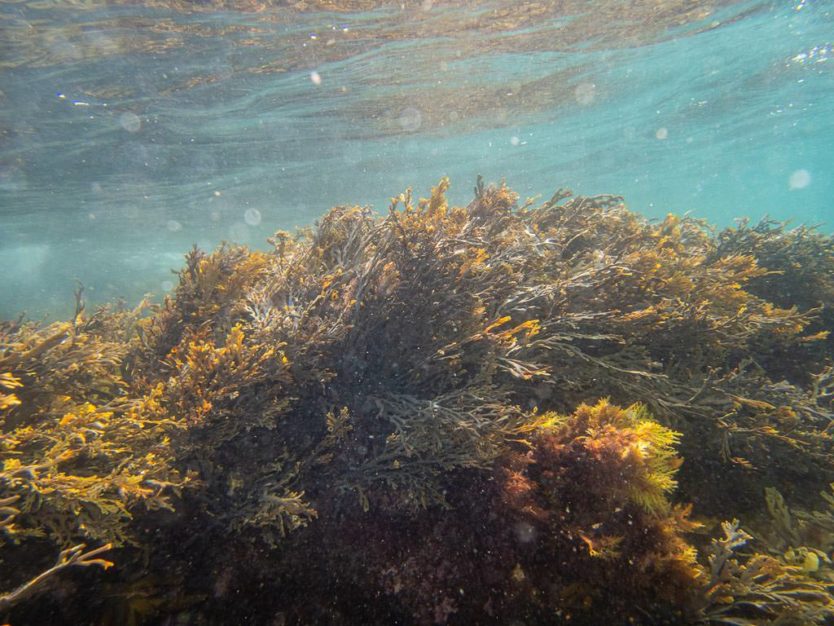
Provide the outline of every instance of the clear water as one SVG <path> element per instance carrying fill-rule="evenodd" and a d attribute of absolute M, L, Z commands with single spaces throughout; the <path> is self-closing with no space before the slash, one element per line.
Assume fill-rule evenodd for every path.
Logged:
<path fill-rule="evenodd" d="M 33 317 L 66 316 L 77 279 L 95 302 L 122 296 L 134 303 L 145 293 L 170 290 L 183 253 L 194 243 L 209 249 L 224 239 L 260 246 L 273 231 L 309 224 L 332 205 L 359 203 L 385 210 L 388 199 L 410 185 L 423 195 L 441 176 L 451 176 L 453 201 L 468 202 L 476 175 L 507 182 L 523 195 L 549 194 L 562 185 L 584 194 L 622 193 L 632 208 L 652 217 L 688 212 L 725 226 L 741 215 L 820 224 L 829 231 L 834 223 L 834 5 L 830 2 L 686 2 L 682 0 L 641 2 L 415 2 L 333 1 L 216 3 L 151 0 L 143 3 L 95 0 L 18 2 L 3 0 L 0 13 L 0 318 L 12 317 L 25 310 Z"/>

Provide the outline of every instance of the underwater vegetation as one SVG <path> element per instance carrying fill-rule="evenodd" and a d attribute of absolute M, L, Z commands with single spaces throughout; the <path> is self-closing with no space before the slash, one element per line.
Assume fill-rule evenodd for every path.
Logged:
<path fill-rule="evenodd" d="M 619 196 L 576 197 L 561 189 L 546 202 L 521 201 L 508 187 L 477 184 L 468 207 L 449 206 L 445 178 L 422 200 L 405 191 L 381 217 L 362 207 L 335 207 L 308 230 L 275 233 L 268 253 L 231 245 L 188 252 L 175 292 L 158 305 L 110 306 L 87 312 L 80 288 L 73 320 L 46 325 L 21 320 L 0 322 L 0 618 L 11 624 L 75 623 L 110 624 L 489 624 L 834 624 L 834 458 L 832 454 L 834 241 L 817 230 L 765 222 L 717 231 L 703 221 L 673 216 L 653 223 L 630 211 Z"/>

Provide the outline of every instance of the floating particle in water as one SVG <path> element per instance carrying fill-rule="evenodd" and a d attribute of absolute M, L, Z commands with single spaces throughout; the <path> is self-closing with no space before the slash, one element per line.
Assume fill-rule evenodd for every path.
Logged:
<path fill-rule="evenodd" d="M 407 107 L 401 111 L 398 120 L 399 126 L 406 132 L 416 132 L 422 126 L 422 114 L 416 107 Z"/>
<path fill-rule="evenodd" d="M 518 146 L 521 142 L 520 138 L 517 136 L 511 136 L 510 141 L 511 145 L 516 146 Z"/>
<path fill-rule="evenodd" d="M 789 187 L 791 190 L 807 188 L 811 181 L 811 175 L 806 169 L 800 169 L 793 172 L 789 178 Z"/>
<path fill-rule="evenodd" d="M 256 226 L 260 224 L 262 219 L 261 213 L 258 209 L 250 208 L 245 211 L 244 216 L 244 220 L 248 226 Z"/>
<path fill-rule="evenodd" d="M 211 221 L 216 222 L 220 221 L 221 217 L 221 213 L 220 212 L 215 210 L 210 213 L 210 217 Z"/>
<path fill-rule="evenodd" d="M 537 532 L 534 526 L 526 522 L 518 522 L 514 528 L 517 540 L 521 543 L 529 543 L 535 540 L 537 536 Z"/>
<path fill-rule="evenodd" d="M 169 280 L 166 280 L 161 282 L 161 287 L 164 292 L 168 292 L 172 290 L 174 286 L 173 282 Z"/>
<path fill-rule="evenodd" d="M 98 182 L 93 182 L 90 188 L 93 194 L 101 194 L 103 191 L 102 185 Z"/>
<path fill-rule="evenodd" d="M 586 106 L 592 104 L 595 99 L 596 91 L 596 84 L 589 82 L 583 82 L 576 87 L 574 91 L 574 95 L 577 102 L 581 105 Z"/>
<path fill-rule="evenodd" d="M 666 127 L 662 127 L 657 129 L 655 136 L 658 140 L 666 140 L 668 137 L 668 130 Z"/>
<path fill-rule="evenodd" d="M 182 225 L 179 221 L 171 219 L 173 220 L 167 220 L 166 227 L 170 232 L 177 232 L 182 229 Z"/>
<path fill-rule="evenodd" d="M 121 114 L 119 118 L 119 123 L 124 130 L 131 133 L 138 132 L 141 128 L 141 119 L 134 113 L 129 111 Z"/>
<path fill-rule="evenodd" d="M 315 71 L 314 71 L 310 73 L 310 79 L 312 83 L 316 85 L 320 85 L 322 81 L 322 79 L 319 73 Z"/>

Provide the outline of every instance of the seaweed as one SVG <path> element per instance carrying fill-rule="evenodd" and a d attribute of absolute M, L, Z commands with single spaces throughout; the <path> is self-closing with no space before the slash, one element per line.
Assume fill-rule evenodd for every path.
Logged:
<path fill-rule="evenodd" d="M 4 388 L 15 393 L 5 395 L 0 410 L 0 500 L 3 504 L 2 542 L 36 546 L 45 542 L 63 549 L 56 563 L 2 597 L 3 610 L 41 591 L 56 574 L 69 567 L 112 564 L 94 557 L 116 546 L 137 541 L 129 527 L 134 511 L 140 506 L 148 510 L 171 507 L 171 498 L 187 480 L 172 467 L 165 443 L 171 423 L 142 421 L 135 413 L 136 400 L 129 397 L 119 369 L 126 348 L 126 338 L 138 312 L 105 308 L 86 318 L 80 289 L 73 322 L 58 322 L 44 328 L 20 321 L 0 325 L 0 369 Z M 27 569 L 46 568 L 44 559 L 34 559 L 3 582 L 18 583 Z M 94 542 L 100 546 L 85 552 L 85 542 Z"/>
<path fill-rule="evenodd" d="M 710 578 L 704 592 L 706 604 L 702 611 L 702 620 L 707 623 L 740 626 L 759 624 L 825 624 L 834 616 L 834 600 L 830 586 L 811 577 L 806 569 L 766 554 L 756 553 L 740 556 L 738 551 L 752 539 L 751 535 L 740 529 L 738 520 L 722 523 L 723 538 L 713 540 L 709 552 Z"/>
<path fill-rule="evenodd" d="M 831 514 L 813 509 L 819 491 L 833 481 L 829 236 L 769 223 L 717 232 L 703 221 L 670 215 L 654 223 L 630 211 L 619 196 L 575 196 L 561 188 L 546 201 L 520 200 L 505 184 L 487 185 L 479 178 L 468 206 L 450 206 L 445 178 L 422 200 L 407 189 L 379 216 L 366 207 L 335 206 L 308 230 L 275 233 L 266 252 L 225 244 L 213 252 L 189 251 L 174 293 L 157 305 L 111 306 L 87 314 L 80 289 L 73 319 L 44 326 L 23 320 L 0 323 L 0 531 L 4 555 L 27 565 L 3 576 L 2 584 L 12 589 L 48 570 L 53 552 L 86 543 L 113 546 L 109 601 L 95 598 L 95 582 L 71 569 L 48 580 L 77 580 L 74 594 L 44 594 L 40 583 L 30 586 L 68 622 L 89 611 L 149 621 L 188 611 L 219 621 L 365 622 L 472 623 L 523 618 L 533 623 L 593 623 L 626 615 L 635 622 L 782 623 L 792 611 L 811 624 L 829 619 Z M 751 535 L 730 523 L 710 547 L 697 520 L 742 518 Z M 12 616 L 38 620 L 28 592 L 16 595 Z M 182 593 L 157 592 L 155 581 L 171 576 Z M 203 608 L 193 609 L 187 598 L 206 598 Z M 232 591 L 251 603 L 227 602 Z"/>
<path fill-rule="evenodd" d="M 808 374 L 820 370 L 829 358 L 834 338 L 830 333 L 832 326 L 832 307 L 834 297 L 834 244 L 829 236 L 812 226 L 799 226 L 788 230 L 788 224 L 764 219 L 752 225 L 749 220 L 741 219 L 736 227 L 723 230 L 717 236 L 716 255 L 745 254 L 753 256 L 759 265 L 768 269 L 767 273 L 751 281 L 748 291 L 784 307 L 796 306 L 800 311 L 815 311 L 816 319 L 809 328 L 817 331 L 827 341 L 811 344 L 802 353 L 783 351 L 774 355 L 767 355 L 768 359 L 780 358 L 783 368 L 790 362 L 792 379 L 808 382 Z"/>
<path fill-rule="evenodd" d="M 570 416 L 547 414 L 536 417 L 529 432 L 529 450 L 512 453 L 498 466 L 502 503 L 531 536 L 536 536 L 535 549 L 516 561 L 537 592 L 567 596 L 582 588 L 581 600 L 570 607 L 579 619 L 590 611 L 596 620 L 606 615 L 641 619 L 641 611 L 672 614 L 686 605 L 687 597 L 702 575 L 695 548 L 683 538 L 699 526 L 688 518 L 691 506 L 673 505 L 669 498 L 676 486 L 674 476 L 682 460 L 674 453 L 679 434 L 657 423 L 640 404 L 623 409 L 602 400 L 593 406 L 582 405 Z M 565 596 L 559 604 L 571 606 Z"/>
<path fill-rule="evenodd" d="M 54 565 L 12 591 L 0 595 L 0 611 L 4 611 L 12 606 L 29 598 L 40 592 L 50 579 L 64 569 L 71 567 L 83 567 L 98 566 L 107 569 L 114 564 L 104 559 L 96 558 L 101 554 L 111 549 L 112 545 L 106 544 L 92 550 L 85 551 L 86 545 L 80 544 L 61 551 Z"/>

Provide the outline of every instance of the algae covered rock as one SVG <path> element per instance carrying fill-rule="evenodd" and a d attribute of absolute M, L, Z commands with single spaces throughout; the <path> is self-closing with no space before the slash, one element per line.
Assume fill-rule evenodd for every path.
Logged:
<path fill-rule="evenodd" d="M 85 311 L 80 291 L 74 320 L 47 326 L 21 321 L 0 324 L 0 537 L 4 538 L 2 586 L 42 593 L 38 607 L 12 592 L 3 596 L 12 623 L 99 621 L 130 613 L 137 622 L 262 623 L 590 623 L 627 615 L 635 623 L 776 620 L 796 602 L 811 623 L 823 623 L 831 614 L 825 547 L 775 545 L 766 531 L 753 543 L 737 524 L 718 529 L 717 520 L 739 518 L 755 527 L 770 514 L 763 488 L 778 489 L 809 510 L 834 475 L 831 453 L 832 379 L 828 279 L 817 276 L 787 291 L 778 288 L 813 255 L 821 272 L 829 261 L 830 237 L 811 230 L 785 231 L 779 224 L 717 232 L 701 221 L 670 216 L 657 224 L 629 211 L 618 196 L 574 197 L 561 189 L 545 203 L 523 202 L 506 186 L 476 185 L 474 200 L 463 208 L 448 205 L 446 179 L 417 201 L 410 190 L 393 199 L 385 216 L 360 207 L 335 207 L 308 230 L 275 233 L 268 253 L 231 245 L 188 253 L 176 290 L 159 305 Z M 66 565 L 42 579 L 56 553 L 80 543 L 111 546 L 107 573 Z"/>

